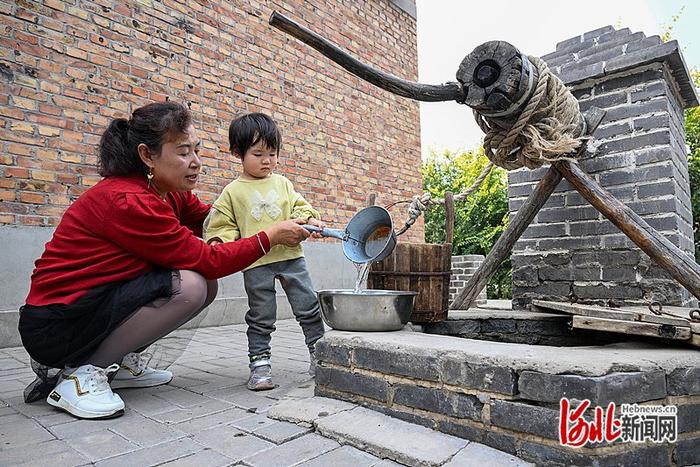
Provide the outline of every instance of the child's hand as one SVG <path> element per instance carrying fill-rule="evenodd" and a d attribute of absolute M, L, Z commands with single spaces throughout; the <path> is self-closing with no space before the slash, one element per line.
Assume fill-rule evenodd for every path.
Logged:
<path fill-rule="evenodd" d="M 309 218 L 307 223 L 311 225 L 319 228 L 322 229 L 326 228 L 326 224 L 323 222 L 315 218 Z M 318 232 L 314 232 L 310 234 L 312 238 L 322 238 L 323 236 Z"/>
<path fill-rule="evenodd" d="M 207 243 L 211 246 L 217 245 L 222 243 L 224 243 L 217 239 L 213 239 L 211 240 Z"/>

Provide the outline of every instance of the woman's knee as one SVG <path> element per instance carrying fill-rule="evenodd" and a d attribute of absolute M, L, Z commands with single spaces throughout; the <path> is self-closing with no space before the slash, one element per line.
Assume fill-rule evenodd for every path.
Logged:
<path fill-rule="evenodd" d="M 203 308 L 207 303 L 209 296 L 209 288 L 208 281 L 200 274 L 196 272 L 188 270 L 181 270 L 179 273 L 180 278 L 178 286 L 174 288 L 175 293 L 173 299 L 177 300 L 188 305 L 194 311 Z"/>

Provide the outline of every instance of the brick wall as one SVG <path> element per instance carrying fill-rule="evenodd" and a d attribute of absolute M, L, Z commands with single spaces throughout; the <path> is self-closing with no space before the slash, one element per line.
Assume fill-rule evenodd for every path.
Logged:
<path fill-rule="evenodd" d="M 330 224 L 344 225 L 366 200 L 368 192 L 377 192 L 381 203 L 410 198 L 421 190 L 418 103 L 386 93 L 350 75 L 313 50 L 267 24 L 271 12 L 276 9 L 329 38 L 365 62 L 390 73 L 415 81 L 417 74 L 416 20 L 405 7 L 392 1 L 227 1 L 164 0 L 160 1 L 1 0 L 0 11 L 0 225 L 54 226 L 70 202 L 100 179 L 96 172 L 96 144 L 111 118 L 127 116 L 132 109 L 152 101 L 175 100 L 188 103 L 203 141 L 205 173 L 197 191 L 204 200 L 212 201 L 224 185 L 238 174 L 238 164 L 227 152 L 226 129 L 234 115 L 245 110 L 270 113 L 282 126 L 284 142 L 280 172 L 289 177 Z M 407 238 L 423 240 L 421 221 L 408 232 Z"/>
<path fill-rule="evenodd" d="M 451 265 L 451 269 L 452 273 L 450 282 L 449 297 L 449 301 L 451 304 L 458 292 L 465 286 L 467 282 L 474 274 L 486 258 L 482 255 L 458 255 L 452 256 Z M 486 287 L 480 293 L 474 303 L 477 305 L 486 303 L 487 299 Z"/>
<path fill-rule="evenodd" d="M 662 43 L 658 36 L 650 37 L 609 26 L 560 42 L 554 52 L 543 57 L 554 72 L 571 88 L 583 111 L 594 105 L 608 112 L 596 133 L 588 154 L 581 163 L 583 169 L 678 247 L 693 256 L 692 218 L 682 109 L 698 103 L 677 43 Z M 668 304 L 690 304 L 692 296 L 657 266 L 623 234 L 575 191 L 568 182 L 563 180 L 515 247 L 513 257 L 513 302 L 515 307 L 523 307 L 533 298 L 595 302 L 609 302 L 658 300 Z M 530 171 L 526 169 L 509 173 L 509 194 L 511 215 L 515 213 L 546 169 Z"/>

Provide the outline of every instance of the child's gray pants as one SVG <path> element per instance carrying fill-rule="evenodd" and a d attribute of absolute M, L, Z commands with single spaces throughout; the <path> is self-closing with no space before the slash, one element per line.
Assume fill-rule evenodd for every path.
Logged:
<path fill-rule="evenodd" d="M 245 320 L 248 326 L 247 333 L 250 358 L 270 355 L 270 347 L 271 333 L 275 330 L 276 314 L 276 301 L 275 278 L 279 279 L 295 317 L 301 326 L 305 337 L 306 344 L 312 351 L 315 342 L 323 336 L 324 328 L 321 317 L 320 307 L 307 270 L 304 257 L 256 267 L 252 269 L 244 271 L 244 284 L 248 299 L 249 309 L 245 316 Z"/>

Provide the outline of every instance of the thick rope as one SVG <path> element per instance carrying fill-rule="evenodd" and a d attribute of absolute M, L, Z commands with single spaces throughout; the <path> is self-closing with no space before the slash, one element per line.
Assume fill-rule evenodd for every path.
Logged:
<path fill-rule="evenodd" d="M 490 161 L 471 187 L 464 192 L 454 197 L 455 201 L 462 201 L 479 188 L 490 172 L 494 164 L 509 170 L 525 167 L 532 169 L 540 167 L 545 163 L 560 160 L 577 161 L 566 155 L 577 149 L 585 139 L 585 123 L 579 109 L 578 102 L 568 90 L 560 79 L 551 73 L 545 62 L 537 57 L 529 56 L 528 58 L 538 69 L 538 79 L 534 92 L 515 122 L 510 124 L 508 119 L 484 116 L 474 111 L 475 119 L 484 133 L 484 151 Z M 409 207 L 409 218 L 396 235 L 402 235 L 414 224 L 419 216 L 431 205 L 444 204 L 444 199 L 432 199 L 431 194 L 426 192 L 419 196 L 414 196 Z"/>
<path fill-rule="evenodd" d="M 484 143 L 485 154 L 495 164 L 508 170 L 518 169 L 522 167 L 537 168 L 548 162 L 559 160 L 576 161 L 565 155 L 577 149 L 584 139 L 581 135 L 585 131 L 584 124 L 577 101 L 558 77 L 551 73 L 544 61 L 530 55 L 529 60 L 538 68 L 538 80 L 532 96 L 515 122 L 511 126 L 505 118 L 490 118 L 474 111 L 475 119 L 485 134 Z"/>

